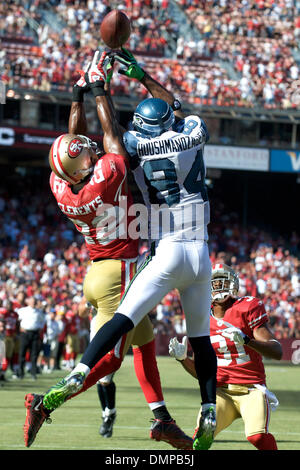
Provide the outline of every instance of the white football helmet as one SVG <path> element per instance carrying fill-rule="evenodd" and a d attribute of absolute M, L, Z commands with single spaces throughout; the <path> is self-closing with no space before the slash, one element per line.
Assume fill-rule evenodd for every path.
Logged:
<path fill-rule="evenodd" d="M 98 154 L 97 143 L 85 136 L 72 134 L 63 134 L 57 138 L 52 145 L 49 154 L 49 161 L 52 171 L 59 177 L 72 184 L 76 184 L 83 180 L 88 175 L 92 172 L 95 164 L 98 159 Z"/>
<path fill-rule="evenodd" d="M 237 275 L 233 269 L 227 265 L 223 264 L 215 264 L 212 269 L 211 286 L 212 296 L 212 300 L 219 300 L 223 299 L 229 295 L 236 297 L 238 296 L 239 286 L 239 279 Z"/>

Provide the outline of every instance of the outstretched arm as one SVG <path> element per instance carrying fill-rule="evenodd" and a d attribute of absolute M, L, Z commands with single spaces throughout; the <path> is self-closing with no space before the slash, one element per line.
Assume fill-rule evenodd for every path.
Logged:
<path fill-rule="evenodd" d="M 127 157 L 127 153 L 123 145 L 121 128 L 118 123 L 116 114 L 111 97 L 108 90 L 107 94 L 102 96 L 95 96 L 98 117 L 103 131 L 103 145 L 105 153 L 114 153 L 122 155 Z"/>
<path fill-rule="evenodd" d="M 84 103 L 76 102 L 72 102 L 71 107 L 69 118 L 68 129 L 68 133 L 73 134 L 77 134 L 86 135 L 87 133 L 87 124 L 84 106 Z"/>
<path fill-rule="evenodd" d="M 99 51 L 97 51 L 94 56 L 92 64 L 89 70 L 85 75 L 85 80 L 89 85 L 95 98 L 97 113 L 103 132 L 103 145 L 105 153 L 116 153 L 127 157 L 128 155 L 123 144 L 122 135 L 122 131 L 117 118 L 116 113 L 110 93 L 109 83 L 112 75 L 112 64 L 111 59 L 105 52 L 101 54 L 100 61 L 99 58 Z"/>
<path fill-rule="evenodd" d="M 174 109 L 174 113 L 177 118 L 182 119 L 184 118 L 184 113 L 179 109 L 176 110 L 174 107 L 174 103 L 176 104 L 176 99 L 173 93 L 165 88 L 165 87 L 153 78 L 144 70 L 140 67 L 132 53 L 125 48 L 121 48 L 121 52 L 115 55 L 115 59 L 122 64 L 124 68 L 119 70 L 119 73 L 126 75 L 129 78 L 133 78 L 138 80 L 149 92 L 154 98 L 159 98 L 165 101 Z"/>
<path fill-rule="evenodd" d="M 146 71 L 141 81 L 140 81 L 149 92 L 154 98 L 160 98 L 166 102 L 174 109 L 174 113 L 177 118 L 182 119 L 185 117 L 183 112 L 180 110 L 175 110 L 173 107 L 174 103 L 176 100 L 174 95 L 161 84 L 150 76 Z"/>
<path fill-rule="evenodd" d="M 72 134 L 78 134 L 87 135 L 87 123 L 84 105 L 84 96 L 90 89 L 89 85 L 85 81 L 84 75 L 87 71 L 90 65 L 89 63 L 85 70 L 86 71 L 80 71 L 81 76 L 80 78 L 73 87 L 71 108 L 69 117 L 68 128 L 68 132 Z"/>

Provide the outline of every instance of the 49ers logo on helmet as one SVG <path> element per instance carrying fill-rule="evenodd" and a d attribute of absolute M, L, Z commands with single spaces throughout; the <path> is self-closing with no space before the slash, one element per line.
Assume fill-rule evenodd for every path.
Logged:
<path fill-rule="evenodd" d="M 68 149 L 68 153 L 71 158 L 76 158 L 81 153 L 83 146 L 83 144 L 81 140 L 77 138 L 74 138 L 69 144 Z"/>

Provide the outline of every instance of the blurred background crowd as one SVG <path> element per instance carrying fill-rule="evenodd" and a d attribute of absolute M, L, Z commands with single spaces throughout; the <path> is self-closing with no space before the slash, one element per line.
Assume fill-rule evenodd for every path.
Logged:
<path fill-rule="evenodd" d="M 185 102 L 222 106 L 238 106 L 293 109 L 300 105 L 299 83 L 300 35 L 300 0 L 177 0 L 172 2 L 173 14 L 169 14 L 170 0 L 126 0 L 119 2 L 104 0 L 8 0 L 0 4 L 0 78 L 8 87 L 50 91 L 70 92 L 80 70 L 91 60 L 94 50 L 104 45 L 98 38 L 102 18 L 115 6 L 128 13 L 133 22 L 132 34 L 126 45 L 153 76 L 170 88 Z M 82 305 L 82 284 L 89 266 L 88 255 L 81 236 L 59 211 L 50 192 L 47 179 L 36 182 L 16 172 L 14 179 L 1 183 L 0 197 L 0 338 L 5 340 L 7 347 L 3 370 L 11 369 L 14 375 L 20 374 L 20 333 L 22 326 L 20 310 L 28 306 L 28 299 L 34 299 L 34 309 L 43 315 L 39 326 L 38 367 L 48 371 L 59 367 L 71 368 L 89 341 L 89 324 L 93 314 L 91 307 L 86 318 L 80 316 Z M 300 236 L 295 232 L 277 236 L 257 226 L 243 226 L 237 213 L 224 206 L 221 200 L 213 199 L 213 219 L 210 225 L 210 254 L 212 263 L 223 262 L 235 267 L 240 279 L 240 295 L 257 296 L 263 300 L 277 338 L 300 338 Z M 185 318 L 177 291 L 172 291 L 150 314 L 156 334 L 171 336 L 185 334 Z M 146 92 L 135 82 L 115 73 L 113 93 L 121 95 L 144 97 Z M 182 11 L 186 14 L 192 36 L 184 36 L 181 23 Z M 141 245 L 141 253 L 148 249 L 146 242 Z"/>
<path fill-rule="evenodd" d="M 146 63 L 156 77 L 178 92 L 179 97 L 191 103 L 210 104 L 225 106 L 263 106 L 269 109 L 276 108 L 291 109 L 296 108 L 300 101 L 299 88 L 300 26 L 300 2 L 296 0 L 221 0 L 173 0 L 171 7 L 169 0 L 126 0 L 119 2 L 104 0 L 10 0 L 0 5 L 0 68 L 3 80 L 11 87 L 31 88 L 46 91 L 53 90 L 68 91 L 78 74 L 78 70 L 90 61 L 94 50 L 105 45 L 99 39 L 99 27 L 103 18 L 114 6 L 128 13 L 133 23 L 132 33 L 126 46 L 138 56 L 141 63 Z M 118 75 L 117 92 L 128 96 L 144 94 L 137 84 Z M 180 26 L 183 10 L 189 21 L 188 29 L 193 35 L 185 36 Z"/>
<path fill-rule="evenodd" d="M 83 297 L 82 288 L 84 278 L 89 266 L 88 254 L 82 236 L 57 208 L 53 197 L 47 187 L 47 180 L 42 185 L 33 179 L 16 176 L 8 181 L 6 187 L 2 185 L 0 196 L 0 321 L 2 336 L 9 344 L 6 366 L 12 367 L 16 375 L 19 367 L 19 333 L 22 326 L 20 311 L 28 305 L 28 299 L 35 298 L 35 308 L 42 312 L 43 321 L 39 328 L 40 340 L 39 363 L 47 371 L 61 367 L 72 368 L 78 355 L 88 345 L 90 324 L 94 309 L 82 302 Z M 209 244 L 212 263 L 224 262 L 232 266 L 240 276 L 240 296 L 255 296 L 263 300 L 277 338 L 300 338 L 300 237 L 293 231 L 288 237 L 276 236 L 255 226 L 244 228 L 236 212 L 227 212 L 220 200 L 212 199 L 212 221 L 209 226 L 210 238 Z M 181 307 L 179 294 L 176 290 L 169 293 L 153 311 L 149 312 L 156 334 L 171 336 L 185 334 L 185 316 Z M 140 246 L 140 254 L 144 254 L 148 247 L 146 240 Z M 87 307 L 87 316 L 83 318 L 81 314 Z"/>

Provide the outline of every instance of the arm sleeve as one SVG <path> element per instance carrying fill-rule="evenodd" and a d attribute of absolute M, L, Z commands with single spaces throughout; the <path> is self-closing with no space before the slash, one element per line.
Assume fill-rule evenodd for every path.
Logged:
<path fill-rule="evenodd" d="M 268 322 L 268 316 L 265 309 L 264 305 L 262 301 L 258 299 L 253 299 L 250 304 L 247 315 L 248 324 L 250 328 L 252 331 L 259 327 Z"/>

